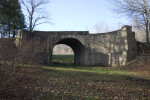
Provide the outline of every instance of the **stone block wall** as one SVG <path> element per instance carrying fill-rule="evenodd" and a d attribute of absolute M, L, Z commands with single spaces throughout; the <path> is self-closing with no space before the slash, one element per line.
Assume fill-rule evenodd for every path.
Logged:
<path fill-rule="evenodd" d="M 52 52 L 55 45 L 60 44 L 65 44 L 69 46 L 73 49 L 75 56 L 75 61 L 74 61 L 76 65 L 95 66 L 105 65 L 106 66 L 119 66 L 127 64 L 130 61 L 136 57 L 137 49 L 136 41 L 135 38 L 135 34 L 132 30 L 130 26 L 125 26 L 121 29 L 113 32 L 105 33 L 93 34 L 89 34 L 89 32 L 85 31 L 59 31 L 47 32 L 35 31 L 31 33 L 26 31 L 20 31 L 16 40 L 16 43 L 18 46 L 21 45 L 23 46 L 23 43 L 27 41 L 35 40 L 35 39 L 40 42 L 43 46 L 39 54 L 40 58 L 35 60 L 37 61 L 37 62 L 41 60 L 41 63 L 52 65 Z M 35 46 L 39 46 L 37 45 L 35 44 Z"/>

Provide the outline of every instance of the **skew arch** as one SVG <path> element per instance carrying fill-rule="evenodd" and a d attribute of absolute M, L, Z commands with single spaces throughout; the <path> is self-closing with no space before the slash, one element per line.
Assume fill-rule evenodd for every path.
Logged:
<path fill-rule="evenodd" d="M 33 31 L 32 33 L 28 31 L 19 31 L 18 35 L 17 35 L 15 43 L 17 47 L 22 48 L 23 46 L 26 47 L 26 43 L 30 44 L 31 43 L 29 51 L 27 51 L 27 48 L 25 49 L 26 53 L 27 58 L 34 63 L 41 64 L 47 64 L 52 65 L 52 51 L 55 45 L 55 43 L 58 44 L 65 44 L 69 46 L 74 50 L 75 54 L 75 64 L 79 65 L 92 66 L 106 65 L 111 66 L 120 66 L 125 65 L 132 60 L 137 56 L 137 42 L 135 38 L 135 32 L 132 31 L 132 27 L 128 25 L 124 26 L 119 30 L 107 33 L 101 34 L 89 34 L 89 32 L 85 31 L 51 31 L 47 32 L 39 31 Z M 32 59 L 30 54 L 27 54 L 27 53 L 32 53 Z M 22 49 L 18 52 L 23 52 Z M 76 38 L 77 39 L 72 39 L 72 38 Z"/>
<path fill-rule="evenodd" d="M 74 65 L 81 65 L 82 62 L 83 64 L 84 58 L 83 54 L 85 53 L 85 48 L 83 44 L 78 40 L 74 38 L 65 38 L 60 40 L 54 45 L 54 47 L 59 44 L 64 44 L 68 46 L 73 50 L 74 54 Z"/>

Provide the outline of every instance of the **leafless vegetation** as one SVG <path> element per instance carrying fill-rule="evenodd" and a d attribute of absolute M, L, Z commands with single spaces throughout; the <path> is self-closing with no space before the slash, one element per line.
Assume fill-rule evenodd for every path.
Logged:
<path fill-rule="evenodd" d="M 12 66 L 7 64 L 3 65 L 0 65 L 0 99 L 3 100 L 21 100 L 19 99 L 23 100 L 27 100 L 36 98 L 40 92 L 40 88 L 38 88 L 39 80 L 38 82 L 39 77 L 38 72 L 39 74 L 39 69 L 35 68 L 31 68 L 19 67 L 17 65 L 16 70 L 15 74 L 13 71 L 14 70 Z"/>
<path fill-rule="evenodd" d="M 144 32 L 142 27 L 141 27 L 140 23 L 136 18 L 136 16 L 133 20 L 132 27 L 133 25 L 133 30 L 135 33 L 135 37 L 137 41 L 142 42 L 146 42 L 146 36 L 145 32 Z"/>
<path fill-rule="evenodd" d="M 23 5 L 25 9 L 26 10 L 28 15 L 26 15 L 28 20 L 29 31 L 33 31 L 36 26 L 44 23 L 50 23 L 49 18 L 46 14 L 42 7 L 48 3 L 48 0 L 21 0 L 21 2 Z"/>
<path fill-rule="evenodd" d="M 149 25 L 150 21 L 150 1 L 148 0 L 107 0 L 109 1 L 115 6 L 113 10 L 117 13 L 119 14 L 126 15 L 129 17 L 137 20 L 139 24 L 138 23 L 138 27 L 140 27 L 146 34 L 146 42 L 149 43 L 149 37 L 150 23 Z"/>
<path fill-rule="evenodd" d="M 13 72 L 15 72 L 15 71 L 17 64 L 37 64 L 32 60 L 39 56 L 38 54 L 40 53 L 44 53 L 44 45 L 40 43 L 41 42 L 35 39 L 34 41 L 34 39 L 30 41 L 25 42 L 24 41 L 23 46 L 20 46 L 16 47 L 15 44 L 15 40 L 13 39 L 0 39 L 1 43 L 0 41 L 0 61 L 2 62 L 6 62 L 8 61 L 10 65 L 14 68 Z"/>
<path fill-rule="evenodd" d="M 91 33 L 104 33 L 109 32 L 120 29 L 122 25 L 123 27 L 124 25 L 124 24 L 119 22 L 115 25 L 110 25 L 110 23 L 100 22 L 102 21 L 96 21 L 91 27 L 87 27 L 86 29 L 87 31 L 91 31 Z"/>
<path fill-rule="evenodd" d="M 105 22 L 96 22 L 93 27 L 93 29 L 94 29 L 96 33 L 109 32 L 110 30 L 110 29 L 109 25 L 104 23 Z"/>
<path fill-rule="evenodd" d="M 31 40 L 24 42 L 20 47 L 19 45 L 18 50 L 20 52 L 17 53 L 16 60 L 17 60 L 19 64 L 20 63 L 23 64 L 21 63 L 31 64 L 32 63 L 33 65 L 33 58 L 36 57 L 37 54 L 39 53 L 43 53 L 44 51 L 44 45 L 41 43 L 39 43 L 41 42 L 35 39 L 32 40 Z"/>
<path fill-rule="evenodd" d="M 39 88 L 35 87 L 35 83 L 37 87 L 38 85 L 38 77 L 39 79 L 37 72 L 38 74 L 38 69 L 34 68 L 33 69 L 22 67 L 18 67 L 19 62 L 20 63 L 24 63 L 26 60 L 26 63 L 30 63 L 32 59 L 32 54 L 34 55 L 39 49 L 34 52 L 32 50 L 35 49 L 33 50 L 37 49 L 33 47 L 33 41 L 31 42 L 25 43 L 25 47 L 19 48 L 16 47 L 14 41 L 14 39 L 0 39 L 0 99 L 8 100 L 17 99 L 15 100 L 21 99 L 23 100 L 32 99 L 40 92 Z M 28 58 L 26 57 L 30 55 L 31 59 Z M 38 41 L 37 43 L 39 43 Z M 32 45 L 32 49 L 31 48 Z"/>

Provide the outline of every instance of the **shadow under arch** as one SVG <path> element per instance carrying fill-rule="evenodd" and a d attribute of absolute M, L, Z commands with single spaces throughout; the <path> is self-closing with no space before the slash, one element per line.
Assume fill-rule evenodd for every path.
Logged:
<path fill-rule="evenodd" d="M 81 65 L 81 64 L 84 59 L 83 55 L 85 52 L 85 48 L 83 44 L 78 40 L 74 38 L 66 38 L 59 40 L 54 46 L 54 47 L 59 44 L 64 44 L 69 46 L 69 48 L 70 46 L 73 51 L 74 53 L 74 65 Z"/>

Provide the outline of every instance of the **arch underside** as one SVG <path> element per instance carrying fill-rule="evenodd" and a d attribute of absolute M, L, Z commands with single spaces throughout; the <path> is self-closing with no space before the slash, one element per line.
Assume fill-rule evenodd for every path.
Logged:
<path fill-rule="evenodd" d="M 68 45 L 70 48 L 71 46 L 71 48 L 74 52 L 74 64 L 77 65 L 81 65 L 83 59 L 83 55 L 85 51 L 85 47 L 83 46 L 79 40 L 72 38 L 67 38 L 63 39 L 57 42 L 55 45 L 62 44 Z"/>

